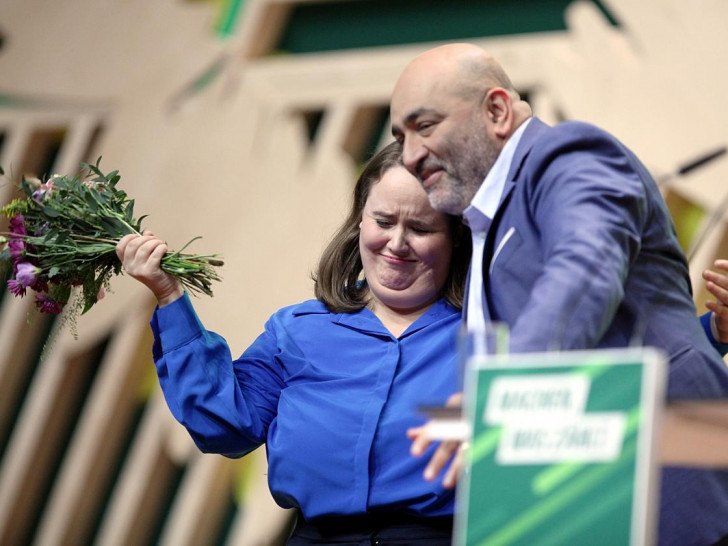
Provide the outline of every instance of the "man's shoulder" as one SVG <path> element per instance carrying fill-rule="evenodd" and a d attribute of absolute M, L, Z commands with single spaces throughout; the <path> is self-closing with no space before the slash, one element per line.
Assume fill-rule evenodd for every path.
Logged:
<path fill-rule="evenodd" d="M 560 122 L 552 126 L 546 124 L 535 118 L 533 125 L 538 132 L 538 140 L 543 145 L 551 144 L 556 145 L 565 142 L 582 142 L 596 139 L 617 142 L 617 139 L 608 131 L 589 122 L 572 120 Z"/>
<path fill-rule="evenodd" d="M 577 158 L 576 154 L 585 153 L 591 155 L 602 155 L 611 157 L 624 154 L 628 151 L 621 142 L 609 132 L 591 123 L 580 121 L 565 121 L 551 126 L 536 118 L 531 123 L 521 142 L 523 157 L 527 157 L 532 169 L 534 165 L 551 164 L 556 158 L 561 157 L 570 162 L 570 157 L 575 161 L 582 161 L 583 157 Z"/>

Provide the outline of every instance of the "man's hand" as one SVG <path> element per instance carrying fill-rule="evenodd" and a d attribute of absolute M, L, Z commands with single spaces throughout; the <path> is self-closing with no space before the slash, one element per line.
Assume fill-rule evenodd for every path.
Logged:
<path fill-rule="evenodd" d="M 122 238 L 117 245 L 116 252 L 125 272 L 148 287 L 154 294 L 158 301 L 160 307 L 170 303 L 183 295 L 184 291 L 176 279 L 162 270 L 160 266 L 162 258 L 167 251 L 167 245 L 150 231 L 145 231 L 143 235 L 128 235 Z"/>
<path fill-rule="evenodd" d="M 450 463 L 444 475 L 442 483 L 445 488 L 450 489 L 454 488 L 463 469 L 465 444 L 459 441 L 447 440 L 440 443 L 425 469 L 423 476 L 426 481 L 434 481 L 442 470 Z M 427 433 L 427 423 L 425 425 L 407 430 L 407 437 L 413 441 L 411 448 L 411 454 L 416 457 L 422 456 L 433 442 Z M 456 393 L 448 399 L 446 406 L 457 406 L 462 404 L 462 393 Z"/>
<path fill-rule="evenodd" d="M 717 300 L 706 303 L 706 307 L 712 311 L 711 322 L 713 333 L 717 340 L 723 343 L 728 343 L 728 260 L 715 260 L 714 267 L 725 273 L 719 273 L 709 270 L 703 271 L 703 277 L 706 282 L 706 286 L 708 290 Z"/>

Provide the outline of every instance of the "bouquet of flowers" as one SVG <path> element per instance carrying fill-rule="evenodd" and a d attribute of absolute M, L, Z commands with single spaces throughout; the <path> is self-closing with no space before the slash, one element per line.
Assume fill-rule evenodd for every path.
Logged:
<path fill-rule="evenodd" d="M 9 219 L 9 231 L 0 233 L 0 244 L 5 246 L 0 255 L 0 265 L 13 268 L 6 286 L 15 297 L 24 297 L 29 289 L 35 291 L 35 304 L 42 313 L 58 314 L 65 310 L 75 287 L 78 296 L 69 308 L 71 319 L 90 310 L 109 288 L 110 277 L 123 273 L 115 251 L 116 244 L 124 235 L 142 232 L 141 222 L 146 217 L 134 218 L 134 203 L 117 185 L 120 178 L 116 170 L 105 175 L 99 168 L 100 157 L 94 166 L 83 162 L 81 173 L 75 176 L 52 175 L 45 183 L 23 178 L 18 188 L 26 197 L 13 200 L 2 208 L 2 214 Z M 168 252 L 162 259 L 161 268 L 174 277 L 190 292 L 212 295 L 211 282 L 220 279 L 213 267 L 224 264 L 216 255 L 193 255 L 180 253 L 197 237 L 187 243 L 180 251 Z"/>

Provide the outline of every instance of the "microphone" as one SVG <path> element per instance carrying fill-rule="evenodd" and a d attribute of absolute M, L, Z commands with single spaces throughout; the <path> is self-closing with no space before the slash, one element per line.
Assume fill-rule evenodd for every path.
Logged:
<path fill-rule="evenodd" d="M 728 146 L 724 145 L 715 149 L 700 156 L 695 159 L 684 164 L 673 172 L 655 178 L 658 187 L 662 188 L 675 179 L 688 173 L 709 163 L 722 156 L 728 152 Z"/>

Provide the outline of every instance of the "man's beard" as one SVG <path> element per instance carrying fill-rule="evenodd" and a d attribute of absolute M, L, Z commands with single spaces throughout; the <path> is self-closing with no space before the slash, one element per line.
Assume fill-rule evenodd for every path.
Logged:
<path fill-rule="evenodd" d="M 454 215 L 460 215 L 469 206 L 488 173 L 497 159 L 500 151 L 487 137 L 484 131 L 478 133 L 467 142 L 450 146 L 445 152 L 452 160 L 438 162 L 443 170 L 440 180 L 433 186 L 427 189 L 428 197 L 431 205 L 435 210 Z"/>

